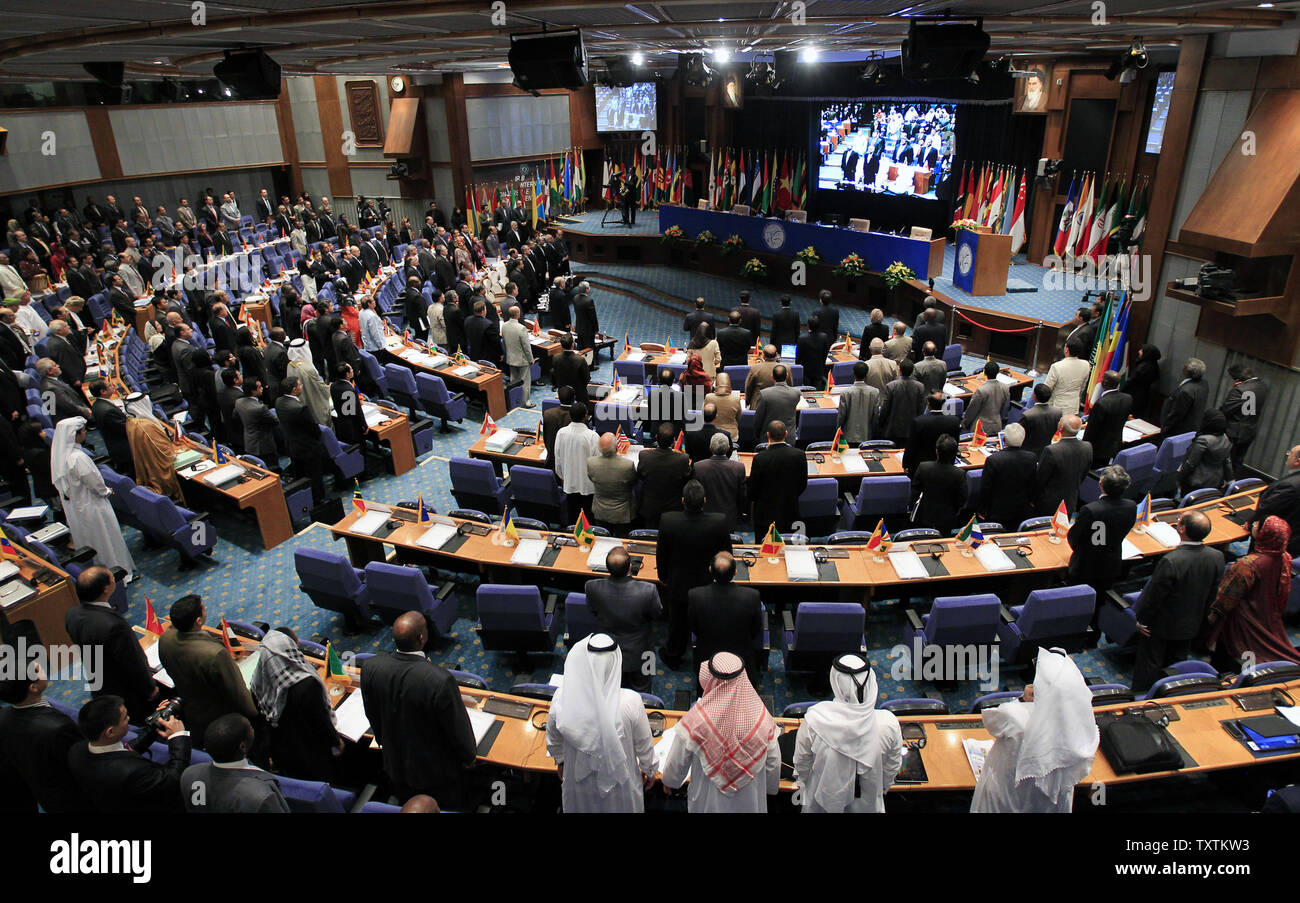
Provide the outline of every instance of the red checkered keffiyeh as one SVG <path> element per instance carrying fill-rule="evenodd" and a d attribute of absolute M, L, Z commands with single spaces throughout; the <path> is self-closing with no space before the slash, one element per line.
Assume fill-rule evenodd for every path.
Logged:
<path fill-rule="evenodd" d="M 756 771 L 764 762 L 769 744 L 776 732 L 775 722 L 750 682 L 741 659 L 733 653 L 722 652 L 701 665 L 699 675 L 703 696 L 679 722 L 678 727 L 698 746 L 705 761 L 708 778 L 724 793 L 736 793 L 757 776 Z"/>

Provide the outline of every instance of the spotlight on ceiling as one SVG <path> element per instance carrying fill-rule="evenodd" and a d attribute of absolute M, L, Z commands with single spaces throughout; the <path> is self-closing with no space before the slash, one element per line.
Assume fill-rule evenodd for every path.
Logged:
<path fill-rule="evenodd" d="M 714 71 L 704 60 L 703 53 L 691 53 L 687 54 L 679 54 L 679 71 L 683 72 L 686 84 L 690 86 L 706 86 L 711 83 L 714 77 Z"/>
<path fill-rule="evenodd" d="M 820 56 L 820 49 L 814 46 L 809 45 L 801 48 L 799 52 L 799 61 L 805 63 L 816 62 Z"/>
<path fill-rule="evenodd" d="M 635 51 L 631 56 L 631 61 L 633 65 L 639 66 L 644 64 L 645 60 L 643 53 L 639 51 Z"/>
<path fill-rule="evenodd" d="M 1108 79 L 1114 80 L 1118 77 L 1122 85 L 1133 81 L 1136 77 L 1137 70 L 1145 68 L 1149 62 L 1149 56 L 1143 40 L 1141 37 L 1135 39 L 1128 50 L 1113 61 L 1105 74 Z"/>
<path fill-rule="evenodd" d="M 751 61 L 751 67 L 744 77 L 749 81 L 762 88 L 776 89 L 780 87 L 781 81 L 776 76 L 775 67 L 767 61 Z"/>
<path fill-rule="evenodd" d="M 723 47 L 718 47 L 713 49 L 712 53 L 715 63 L 724 64 L 730 61 L 732 54 L 729 48 Z"/>

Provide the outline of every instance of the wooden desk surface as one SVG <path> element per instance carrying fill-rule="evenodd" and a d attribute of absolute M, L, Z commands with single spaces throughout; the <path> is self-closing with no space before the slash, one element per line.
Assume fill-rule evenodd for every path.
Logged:
<path fill-rule="evenodd" d="M 407 414 L 385 404 L 370 401 L 383 411 L 389 419 L 368 427 L 367 431 L 376 441 L 388 443 L 391 450 L 395 476 L 399 476 L 413 469 L 416 465 L 416 457 Z"/>
<path fill-rule="evenodd" d="M 71 642 L 64 625 L 66 612 L 79 604 L 72 577 L 55 562 L 50 562 L 31 552 L 18 541 L 13 544 L 21 560 L 14 562 L 19 568 L 20 577 L 36 591 L 34 596 L 4 609 L 4 615 L 11 625 L 25 619 L 32 622 L 43 644 L 67 644 Z M 49 574 L 41 584 L 32 580 L 40 569 L 48 569 Z"/>
<path fill-rule="evenodd" d="M 503 375 L 501 371 L 487 368 L 476 362 L 470 362 L 480 370 L 474 377 L 464 377 L 454 374 L 455 367 L 464 366 L 453 362 L 444 368 L 435 368 L 400 357 L 405 349 L 412 349 L 427 353 L 427 351 L 400 336 L 389 336 L 385 349 L 393 360 L 413 369 L 437 375 L 447 383 L 473 391 L 483 393 L 488 403 L 488 413 L 495 419 L 500 419 L 507 414 Z"/>

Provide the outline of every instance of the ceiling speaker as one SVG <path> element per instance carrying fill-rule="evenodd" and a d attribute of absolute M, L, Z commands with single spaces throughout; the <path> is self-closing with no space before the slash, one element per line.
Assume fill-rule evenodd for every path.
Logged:
<path fill-rule="evenodd" d="M 275 99 L 279 96 L 281 84 L 281 67 L 261 49 L 242 51 L 227 51 L 223 60 L 216 64 L 213 71 L 216 78 L 243 99 Z"/>
<path fill-rule="evenodd" d="M 940 22 L 912 19 L 907 38 L 903 41 L 900 58 L 902 73 L 905 78 L 916 81 L 923 81 L 967 78 L 982 60 L 990 45 L 990 36 L 982 29 L 982 20 L 959 22 Z"/>
<path fill-rule="evenodd" d="M 85 71 L 98 81 L 112 87 L 119 87 L 123 84 L 124 72 L 124 62 L 119 61 L 115 62 L 86 62 L 82 64 Z"/>
<path fill-rule="evenodd" d="M 508 61 L 515 78 L 514 84 L 522 90 L 533 92 L 543 89 L 565 88 L 572 91 L 588 85 L 588 62 L 580 30 L 571 32 L 512 35 Z"/>

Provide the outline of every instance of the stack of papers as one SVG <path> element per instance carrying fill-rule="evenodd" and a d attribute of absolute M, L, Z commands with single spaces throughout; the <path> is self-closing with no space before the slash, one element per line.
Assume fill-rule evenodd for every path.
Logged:
<path fill-rule="evenodd" d="M 467 378 L 476 376 L 479 372 L 477 367 L 473 365 L 464 365 L 452 371 L 456 376 Z"/>
<path fill-rule="evenodd" d="M 1129 539 L 1125 538 L 1122 544 L 1122 560 L 1129 560 L 1136 559 L 1141 557 L 1141 553 L 1137 546 L 1132 543 Z"/>
<path fill-rule="evenodd" d="M 868 473 L 868 466 L 859 451 L 841 455 L 841 463 L 846 473 L 853 474 Z"/>
<path fill-rule="evenodd" d="M 430 528 L 416 540 L 417 545 L 434 550 L 440 549 L 453 537 L 457 534 L 457 527 L 452 524 L 439 523 Z"/>
<path fill-rule="evenodd" d="M 625 359 L 629 361 L 642 362 L 646 359 L 646 355 L 637 348 L 636 350 L 628 350 Z"/>
<path fill-rule="evenodd" d="M 388 519 L 389 511 L 368 511 L 354 523 L 351 531 L 365 535 L 373 535 Z"/>
<path fill-rule="evenodd" d="M 480 743 L 497 720 L 492 714 L 476 709 L 466 708 L 476 744 Z"/>
<path fill-rule="evenodd" d="M 586 565 L 591 569 L 604 568 L 609 551 L 622 545 L 619 540 L 611 538 L 597 538 L 592 545 Z"/>
<path fill-rule="evenodd" d="M 677 352 L 668 357 L 667 364 L 677 365 L 686 364 L 686 356 L 685 352 Z"/>
<path fill-rule="evenodd" d="M 548 544 L 545 540 L 537 539 L 521 539 L 514 551 L 511 558 L 511 563 L 516 565 L 531 566 L 537 566 L 548 548 Z"/>
<path fill-rule="evenodd" d="M 915 552 L 909 549 L 904 551 L 894 552 L 889 552 L 887 557 L 891 565 L 900 579 L 909 579 L 926 578 L 928 573 Z"/>
<path fill-rule="evenodd" d="M 986 570 L 991 572 L 1011 570 L 1015 568 L 1014 564 L 1004 551 L 995 542 L 985 541 L 975 551 L 975 556 Z"/>
<path fill-rule="evenodd" d="M 498 428 L 493 434 L 485 439 L 485 448 L 492 451 L 498 452 L 502 452 L 514 442 L 517 436 L 516 431 L 508 428 Z"/>
<path fill-rule="evenodd" d="M 339 734 L 354 742 L 359 741 L 362 736 L 370 730 L 370 724 L 365 713 L 361 690 L 355 690 L 336 708 L 336 728 Z"/>
<path fill-rule="evenodd" d="M 366 422 L 368 426 L 373 426 L 388 421 L 391 417 L 382 409 L 372 403 L 364 402 L 362 407 Z"/>
<path fill-rule="evenodd" d="M 942 390 L 945 396 L 953 396 L 962 394 L 963 390 L 951 383 L 945 383 Z"/>
<path fill-rule="evenodd" d="M 234 464 L 228 464 L 205 473 L 202 479 L 205 483 L 215 486 L 228 482 L 237 478 L 243 473 L 243 469 L 240 465 Z"/>
<path fill-rule="evenodd" d="M 0 564 L 0 582 L 6 581 L 21 573 L 19 568 L 13 561 L 2 561 Z"/>
<path fill-rule="evenodd" d="M 636 387 L 624 387 L 616 392 L 611 393 L 607 400 L 619 404 L 630 404 L 636 401 L 642 391 Z"/>
<path fill-rule="evenodd" d="M 999 373 L 996 378 L 997 381 L 1008 387 L 1013 387 L 1016 383 L 1016 379 L 1008 373 Z"/>
<path fill-rule="evenodd" d="M 11 510 L 6 520 L 13 522 L 42 518 L 49 509 L 47 505 L 39 505 L 35 506 L 18 507 Z"/>
<path fill-rule="evenodd" d="M 1147 533 L 1164 547 L 1171 549 L 1180 545 L 1181 539 L 1175 527 L 1167 523 L 1157 521 L 1149 524 L 1147 528 Z"/>
<path fill-rule="evenodd" d="M 788 546 L 785 549 L 785 562 L 788 580 L 818 580 L 818 570 L 813 551 L 806 549 L 795 549 Z"/>
<path fill-rule="evenodd" d="M 154 680 L 168 688 L 174 688 L 174 682 L 160 663 L 160 650 L 156 641 L 145 650 L 147 663 L 153 673 Z"/>

